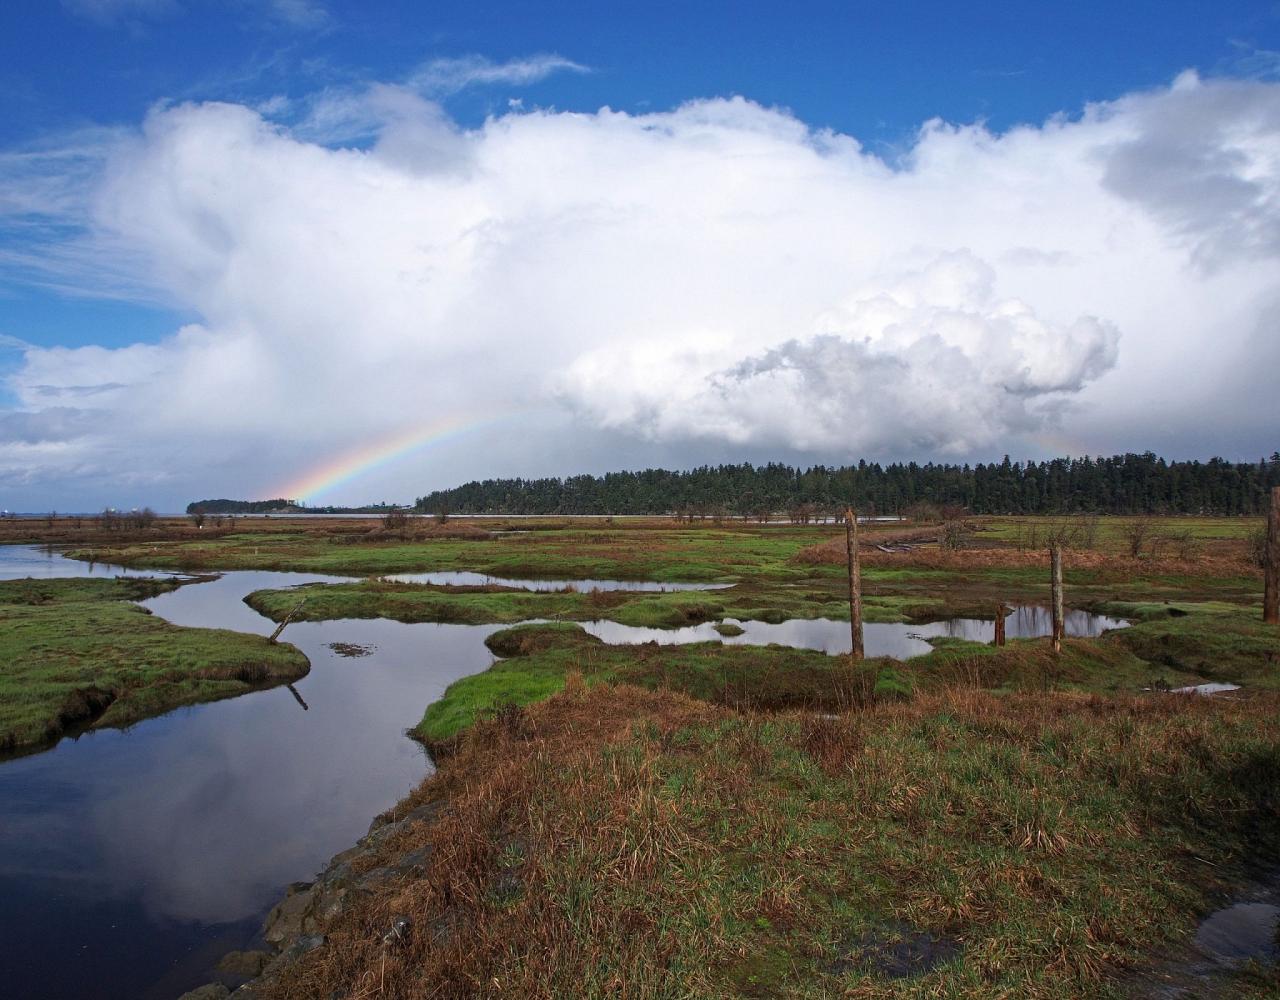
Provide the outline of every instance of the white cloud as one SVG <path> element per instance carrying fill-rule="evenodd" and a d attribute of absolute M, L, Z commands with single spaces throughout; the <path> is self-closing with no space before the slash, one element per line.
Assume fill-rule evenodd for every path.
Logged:
<path fill-rule="evenodd" d="M 63 0 L 63 6 L 70 11 L 102 24 L 111 24 L 121 20 L 133 18 L 152 18 L 170 13 L 178 9 L 177 0 Z"/>
<path fill-rule="evenodd" d="M 429 95 L 445 95 L 455 93 L 471 86 L 504 84 L 521 85 L 534 83 L 558 72 L 588 73 L 587 67 L 555 54 L 538 54 L 498 63 L 479 55 L 439 58 L 425 62 L 414 71 L 406 82 L 413 89 Z"/>
<path fill-rule="evenodd" d="M 276 19 L 298 28 L 309 29 L 320 29 L 330 24 L 330 16 L 324 4 L 313 0 L 267 0 L 267 9 Z"/>
<path fill-rule="evenodd" d="M 192 493 L 261 494 L 324 458 L 440 416 L 490 413 L 523 415 L 427 464 L 409 461 L 330 500 L 410 495 L 465 475 L 539 472 L 540 456 L 608 458 L 605 442 L 649 441 L 672 465 L 716 447 L 723 456 L 768 453 L 837 461 L 866 456 L 983 456 L 1069 442 L 1074 451 L 1128 447 L 1252 454 L 1271 449 L 1280 403 L 1258 374 L 1280 364 L 1280 341 L 1262 333 L 1276 313 L 1280 164 L 1280 85 L 1181 77 L 1175 84 L 1003 134 L 931 121 L 895 170 L 845 136 L 812 130 L 790 115 L 740 99 L 699 101 L 661 114 L 512 112 L 465 131 L 413 87 L 372 87 L 356 99 L 375 142 L 367 149 L 332 149 L 234 104 L 186 105 L 155 110 L 138 134 L 117 145 L 92 199 L 93 238 L 130 253 L 139 277 L 201 319 L 163 343 L 122 349 L 30 350 L 8 383 L 23 412 L 92 408 L 86 434 L 71 414 L 14 422 L 11 445 L 0 444 L 0 478 L 22 469 L 32 485 L 119 479 L 188 499 Z M 30 443 L 46 425 L 58 442 Z M 533 413 L 542 435 L 525 438 Z"/>
<path fill-rule="evenodd" d="M 192 0 L 96 0 L 62 0 L 64 8 L 73 13 L 103 25 L 149 21 L 189 9 Z M 296 29 L 317 30 L 328 26 L 332 22 L 327 8 L 320 0 L 238 0 L 242 7 L 256 8 L 271 20 Z"/>

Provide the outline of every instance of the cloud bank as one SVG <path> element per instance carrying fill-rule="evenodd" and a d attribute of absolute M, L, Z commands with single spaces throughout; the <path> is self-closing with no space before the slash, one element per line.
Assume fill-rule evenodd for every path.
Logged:
<path fill-rule="evenodd" d="M 1171 84 L 1005 133 L 929 121 L 900 161 L 888 163 L 848 136 L 811 129 L 788 113 L 739 98 L 696 101 L 663 113 L 513 111 L 464 130 L 416 87 L 385 85 L 346 95 L 347 113 L 373 124 L 374 140 L 355 149 L 320 140 L 312 122 L 278 123 L 245 106 L 213 103 L 157 107 L 135 133 L 115 138 L 87 196 L 86 230 L 63 256 L 86 260 L 104 246 L 134 282 L 200 318 L 162 342 L 121 348 L 25 349 L 7 384 L 18 404 L 0 425 L 0 477 L 33 495 L 74 480 L 186 498 L 195 493 L 260 494 L 330 456 L 445 414 L 512 414 L 508 427 L 453 451 L 409 461 L 334 501 L 409 496 L 464 476 L 567 471 L 547 463 L 609 464 L 609 454 L 653 454 L 670 462 L 766 453 L 828 461 L 875 457 L 967 457 L 1134 447 L 1250 455 L 1273 448 L 1280 406 L 1264 372 L 1280 363 L 1276 256 L 1280 255 L 1280 84 L 1183 76 Z M 434 67 L 442 78 L 486 70 L 478 63 Z M 569 68 L 530 62 L 530 73 Z"/>

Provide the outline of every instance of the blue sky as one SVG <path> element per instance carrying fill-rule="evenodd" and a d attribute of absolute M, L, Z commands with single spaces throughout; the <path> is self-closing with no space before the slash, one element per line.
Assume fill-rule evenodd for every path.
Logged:
<path fill-rule="evenodd" d="M 12 0 L 0 10 L 0 508 L 83 496 L 84 502 L 260 492 L 424 424 L 426 409 L 460 420 L 483 375 L 505 369 L 507 408 L 546 430 L 546 443 L 510 448 L 510 432 L 401 461 L 325 500 L 411 495 L 466 475 L 532 474 L 735 459 L 977 458 L 1150 447 L 1175 456 L 1268 454 L 1274 406 L 1193 425 L 1155 405 L 1181 360 L 1214 338 L 1224 367 L 1207 366 L 1183 394 L 1208 407 L 1265 393 L 1231 370 L 1279 314 L 1272 264 L 1277 89 L 1280 78 L 1280 2 L 1166 3 L 355 3 L 321 0 Z M 817 376 L 818 367 L 845 366 L 851 382 L 937 336 L 962 357 L 958 390 L 919 370 L 879 401 L 931 414 L 894 431 L 861 410 L 871 386 L 852 394 Z M 209 417 L 210 404 L 101 462 L 103 428 L 198 398 L 217 401 L 241 392 L 281 401 L 276 427 L 303 417 L 275 452 L 238 421 Z M 391 385 L 368 373 L 377 419 L 355 404 L 328 427 L 287 380 L 304 367 L 316 385 L 353 367 L 355 349 L 401 355 L 416 381 Z M 782 378 L 799 378 L 831 422 L 821 434 L 768 409 Z M 1007 371 L 989 371 L 968 352 L 1007 339 L 1014 349 Z M 907 311 L 891 329 L 867 317 L 876 294 Z M 1159 344 L 1170 347 L 1167 371 L 1139 362 Z M 424 227 L 415 242 L 394 229 L 399 215 Z M 920 335 L 904 347 L 889 334 L 906 324 Z M 1229 322 L 1239 351 L 1210 331 Z M 768 301 L 747 302 L 777 279 Z"/>
<path fill-rule="evenodd" d="M 136 124 L 156 101 L 227 100 L 255 103 L 279 95 L 296 97 L 359 79 L 399 79 L 428 59 L 481 56 L 498 64 L 536 54 L 555 54 L 586 68 L 527 83 L 469 87 L 444 101 L 452 115 L 466 125 L 506 110 L 509 101 L 591 112 L 603 106 L 635 112 L 668 109 L 692 98 L 735 95 L 790 109 L 808 125 L 848 133 L 885 157 L 894 158 L 925 120 L 984 121 L 997 131 L 1168 81 L 1187 68 L 1223 75 L 1275 72 L 1280 56 L 1280 3 L 1178 1 L 1113 3 L 795 2 L 501 3 L 485 0 L 460 3 L 225 0 L 10 0 L 0 11 L 0 146 L 37 144 L 63 129 Z M 156 341 L 190 316 L 182 310 L 89 300 L 79 294 L 55 293 L 0 275 L 0 331 L 41 345 Z"/>

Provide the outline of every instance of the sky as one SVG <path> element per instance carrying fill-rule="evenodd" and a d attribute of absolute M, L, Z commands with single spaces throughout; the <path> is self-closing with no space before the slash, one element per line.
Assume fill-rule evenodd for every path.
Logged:
<path fill-rule="evenodd" d="M 470 479 L 724 462 L 979 461 L 1152 450 L 1167 457 L 1254 460 L 1280 447 L 1280 3 L 646 3 L 342 2 L 338 0 L 11 0 L 0 8 L 0 509 L 65 511 L 140 506 L 177 511 L 196 498 L 299 498 L 315 504 L 402 501 Z"/>

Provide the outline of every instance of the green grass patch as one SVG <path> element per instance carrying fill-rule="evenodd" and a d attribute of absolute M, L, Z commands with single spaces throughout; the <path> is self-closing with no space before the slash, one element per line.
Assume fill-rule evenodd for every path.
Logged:
<path fill-rule="evenodd" d="M 428 709 L 413 734 L 431 746 L 444 746 L 475 720 L 491 715 L 506 705 L 526 705 L 560 689 L 569 673 L 579 673 L 589 686 L 603 681 L 678 691 L 698 699 L 744 710 L 808 709 L 834 713 L 856 705 L 908 698 L 918 691 L 955 687 L 1015 692 L 1073 691 L 1119 693 L 1194 683 L 1195 675 L 1141 659 L 1108 635 L 1098 640 L 1070 639 L 1059 654 L 1053 654 L 1045 640 L 1016 640 L 1003 647 L 952 639 L 933 640 L 933 652 L 904 662 L 881 656 L 851 666 L 847 657 L 782 646 L 726 645 L 719 643 L 609 645 L 570 623 L 520 625 L 491 634 L 486 645 L 501 658 L 487 671 L 456 680 Z"/>
<path fill-rule="evenodd" d="M 227 631 L 175 627 L 131 602 L 174 588 L 174 582 L 134 579 L 55 579 L 0 582 L 0 750 L 11 752 L 39 747 L 80 726 L 123 726 L 184 704 L 232 696 L 269 684 L 295 680 L 310 669 L 305 656 L 291 645 L 267 643 L 266 638 Z"/>

